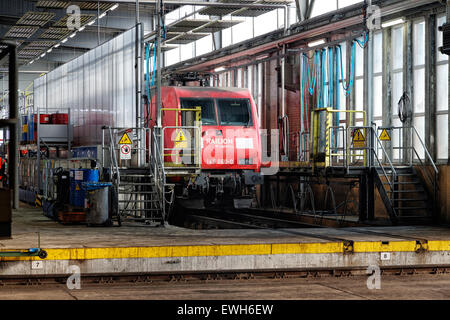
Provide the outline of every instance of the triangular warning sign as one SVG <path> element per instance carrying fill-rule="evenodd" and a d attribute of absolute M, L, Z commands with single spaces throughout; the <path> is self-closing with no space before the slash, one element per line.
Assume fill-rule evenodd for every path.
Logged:
<path fill-rule="evenodd" d="M 383 130 L 380 136 L 380 140 L 383 141 L 391 141 L 391 138 L 389 134 L 386 129 L 383 129 Z"/>
<path fill-rule="evenodd" d="M 80 188 L 78 184 L 76 184 L 76 188 L 75 189 L 76 191 L 80 191 Z"/>
<path fill-rule="evenodd" d="M 183 131 L 180 130 L 175 139 L 175 142 L 182 142 L 186 141 L 186 138 L 184 134 L 183 135 Z"/>
<path fill-rule="evenodd" d="M 364 142 L 366 141 L 364 136 L 360 130 L 361 129 L 356 129 L 355 133 L 354 131 L 353 141 L 356 142 Z"/>
<path fill-rule="evenodd" d="M 132 144 L 132 142 L 127 133 L 124 133 L 122 137 L 119 142 L 119 144 Z"/>

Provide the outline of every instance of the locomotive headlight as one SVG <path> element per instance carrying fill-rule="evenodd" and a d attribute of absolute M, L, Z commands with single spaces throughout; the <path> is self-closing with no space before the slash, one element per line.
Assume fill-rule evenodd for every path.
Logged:
<path fill-rule="evenodd" d="M 236 138 L 236 149 L 252 149 L 254 148 L 253 143 L 253 139 L 251 138 Z"/>

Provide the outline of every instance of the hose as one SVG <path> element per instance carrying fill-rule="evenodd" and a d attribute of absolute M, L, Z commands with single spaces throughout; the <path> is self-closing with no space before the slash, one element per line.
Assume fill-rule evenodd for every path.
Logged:
<path fill-rule="evenodd" d="M 398 115 L 400 119 L 401 122 L 404 123 L 406 122 L 409 116 L 409 110 L 411 106 L 411 101 L 407 92 L 404 92 L 398 103 Z"/>

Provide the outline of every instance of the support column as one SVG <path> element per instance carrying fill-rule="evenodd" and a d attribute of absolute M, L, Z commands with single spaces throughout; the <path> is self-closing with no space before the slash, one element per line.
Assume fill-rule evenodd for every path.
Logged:
<path fill-rule="evenodd" d="M 370 222 L 371 221 L 375 220 L 375 185 L 374 174 L 378 174 L 375 168 L 370 168 L 369 171 L 367 185 L 367 218 Z"/>
<path fill-rule="evenodd" d="M 359 197 L 359 218 L 360 222 L 367 221 L 368 217 L 367 213 L 368 199 L 367 194 L 368 196 L 368 182 L 369 184 L 368 178 L 366 173 L 365 173 L 360 176 Z"/>
<path fill-rule="evenodd" d="M 158 0 L 156 4 L 156 8 L 157 26 L 156 30 L 157 34 L 157 48 L 156 52 L 157 56 L 156 67 L 156 95 L 157 117 L 157 126 L 160 127 L 162 126 L 161 101 L 161 73 L 162 75 L 161 69 L 162 65 L 161 44 L 161 25 L 162 13 L 161 2 L 162 1 Z"/>
<path fill-rule="evenodd" d="M 425 18 L 425 73 L 427 81 L 425 81 L 425 144 L 433 159 L 437 159 L 436 136 L 436 30 L 436 15 L 430 15 Z"/>
<path fill-rule="evenodd" d="M 383 126 L 388 127 L 392 126 L 392 89 L 391 66 L 392 62 L 391 55 L 391 28 L 386 28 L 388 29 L 383 29 L 383 78 L 383 111 L 382 109 L 383 117 Z M 391 142 L 386 142 L 386 151 L 391 159 L 393 155 Z"/>
<path fill-rule="evenodd" d="M 17 121 L 19 116 L 18 107 L 18 76 L 17 53 L 17 46 L 8 44 L 9 56 L 9 118 L 12 122 L 9 127 L 10 129 L 9 154 L 8 164 L 9 182 L 9 187 L 13 192 L 13 209 L 19 209 L 19 191 L 18 166 L 19 154 L 18 150 L 19 138 L 19 133 Z"/>
<path fill-rule="evenodd" d="M 403 127 L 410 127 L 413 125 L 414 109 L 414 74 L 413 45 L 413 30 L 412 21 L 407 21 L 404 28 L 404 41 L 403 54 L 405 58 L 403 61 L 403 69 L 405 70 L 403 74 L 403 83 L 404 91 L 408 93 L 411 101 L 411 106 L 410 115 L 407 120 Z M 413 142 L 411 139 L 411 132 L 404 129 L 402 138 L 403 140 L 403 147 L 413 146 Z M 403 149 L 399 155 L 402 158 L 404 163 L 411 163 L 413 157 L 409 149 Z M 395 104 L 393 107 L 394 108 L 398 107 Z"/>

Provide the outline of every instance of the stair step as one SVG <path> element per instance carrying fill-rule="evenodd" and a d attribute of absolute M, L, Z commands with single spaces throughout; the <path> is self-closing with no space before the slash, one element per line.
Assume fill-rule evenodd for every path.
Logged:
<path fill-rule="evenodd" d="M 419 210 L 425 210 L 429 208 L 426 207 L 394 207 L 395 210 L 402 211 Z"/>
<path fill-rule="evenodd" d="M 397 191 L 386 190 L 387 193 L 421 193 L 425 191 L 423 190 L 395 190 Z"/>
<path fill-rule="evenodd" d="M 419 181 L 413 181 L 409 182 L 393 182 L 393 184 L 398 185 L 410 185 L 421 184 L 421 182 Z M 383 184 L 388 185 L 390 184 L 387 182 L 383 182 Z"/>
<path fill-rule="evenodd" d="M 121 179 L 124 178 L 150 178 L 154 177 L 150 175 L 138 174 L 122 174 L 120 175 Z"/>
<path fill-rule="evenodd" d="M 428 219 L 426 220 L 431 219 L 433 218 L 430 216 L 401 216 L 398 218 L 403 219 Z"/>
<path fill-rule="evenodd" d="M 122 190 L 119 190 L 119 194 L 132 194 L 130 195 L 134 194 L 136 195 L 151 194 L 156 194 L 156 191 L 142 191 L 134 192 Z"/>
<path fill-rule="evenodd" d="M 159 200 L 129 200 L 131 201 L 125 200 L 118 200 L 119 203 L 131 203 L 129 204 L 134 203 L 150 203 L 159 202 Z"/>
<path fill-rule="evenodd" d="M 418 199 L 420 198 L 414 199 L 403 198 L 401 199 L 396 199 L 396 201 L 403 201 L 418 202 L 426 202 L 429 200 L 425 198 L 423 199 Z"/>
<path fill-rule="evenodd" d="M 157 208 L 150 208 L 148 209 L 119 209 L 120 213 L 127 212 L 140 212 L 157 211 L 161 211 L 161 209 Z"/>
<path fill-rule="evenodd" d="M 149 183 L 145 183 L 133 182 L 121 181 L 119 185 L 119 186 L 126 185 L 135 186 L 133 185 L 138 186 L 153 186 L 156 184 L 153 182 Z"/>

